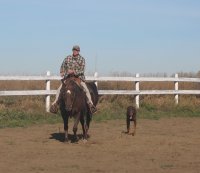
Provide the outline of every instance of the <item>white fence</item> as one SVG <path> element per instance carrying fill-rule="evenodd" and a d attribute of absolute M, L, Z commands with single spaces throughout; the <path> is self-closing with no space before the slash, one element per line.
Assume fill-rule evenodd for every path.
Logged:
<path fill-rule="evenodd" d="M 178 104 L 178 96 L 181 94 L 195 95 L 199 95 L 200 94 L 200 90 L 179 90 L 179 82 L 193 82 L 200 83 L 200 78 L 180 78 L 176 73 L 175 77 L 139 77 L 139 74 L 136 74 L 136 77 L 98 77 L 96 72 L 94 76 L 86 76 L 86 80 L 89 81 L 95 81 L 97 86 L 98 86 L 98 81 L 129 81 L 133 82 L 133 85 L 135 85 L 135 90 L 99 90 L 99 95 L 116 95 L 114 94 L 121 95 L 135 95 L 135 100 L 137 108 L 139 108 L 139 96 L 142 95 L 174 95 L 175 97 L 175 103 Z M 50 104 L 50 95 L 54 95 L 56 94 L 56 90 L 51 90 L 50 87 L 50 81 L 54 80 L 58 80 L 62 79 L 58 76 L 51 76 L 49 71 L 48 70 L 47 75 L 41 76 L 0 76 L 0 83 L 1 81 L 18 80 L 22 81 L 33 80 L 41 80 L 46 81 L 46 89 L 44 90 L 27 90 L 9 91 L 3 90 L 5 91 L 0 91 L 0 96 L 13 96 L 32 95 L 45 95 L 46 97 L 46 111 L 49 112 Z M 174 82 L 174 90 L 140 90 L 139 86 L 140 82 Z"/>

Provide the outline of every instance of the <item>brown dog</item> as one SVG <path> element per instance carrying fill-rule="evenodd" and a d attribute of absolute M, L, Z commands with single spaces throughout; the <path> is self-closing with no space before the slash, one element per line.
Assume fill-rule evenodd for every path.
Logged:
<path fill-rule="evenodd" d="M 136 115 L 137 111 L 136 113 L 136 108 L 132 106 L 128 106 L 127 109 L 126 120 L 127 128 L 127 132 L 128 134 L 132 134 L 134 136 L 136 132 Z M 130 133 L 130 122 L 133 121 L 134 122 L 133 127 L 133 133 Z"/>

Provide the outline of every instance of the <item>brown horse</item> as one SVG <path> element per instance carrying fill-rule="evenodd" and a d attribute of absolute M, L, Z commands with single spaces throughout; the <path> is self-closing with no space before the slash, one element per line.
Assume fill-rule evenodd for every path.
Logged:
<path fill-rule="evenodd" d="M 77 132 L 79 120 L 81 122 L 83 133 L 83 139 L 87 140 L 88 136 L 88 131 L 91 119 L 91 115 L 87 104 L 86 95 L 85 93 L 78 82 L 79 78 L 71 77 L 64 80 L 63 79 L 63 84 L 61 90 L 60 105 L 60 109 L 64 124 L 65 136 L 65 142 L 68 142 L 68 119 L 72 117 L 74 118 L 74 124 L 73 128 L 74 138 L 75 141 L 78 141 Z M 91 95 L 94 105 L 96 105 L 98 101 L 98 93 L 97 88 L 93 81 L 87 84 L 87 85 Z"/>

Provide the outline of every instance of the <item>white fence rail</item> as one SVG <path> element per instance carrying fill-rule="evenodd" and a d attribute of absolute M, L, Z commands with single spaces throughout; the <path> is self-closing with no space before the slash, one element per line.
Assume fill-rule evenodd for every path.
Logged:
<path fill-rule="evenodd" d="M 177 74 L 173 77 L 139 77 L 139 74 L 136 74 L 136 77 L 98 77 L 96 72 L 94 76 L 86 76 L 86 80 L 89 81 L 95 81 L 97 86 L 98 86 L 98 81 L 132 81 L 135 86 L 135 90 L 99 90 L 99 95 L 135 95 L 135 99 L 136 105 L 139 109 L 139 96 L 142 95 L 174 95 L 175 97 L 175 103 L 178 104 L 178 96 L 182 94 L 195 95 L 200 95 L 200 90 L 179 90 L 178 86 L 179 82 L 191 82 L 200 83 L 200 78 L 179 78 Z M 3 81 L 11 81 L 18 80 L 23 81 L 32 80 L 30 81 L 37 80 L 41 80 L 46 81 L 46 89 L 44 90 L 25 90 L 9 91 L 3 90 L 5 91 L 0 91 L 0 96 L 10 96 L 41 95 L 45 95 L 46 97 L 46 111 L 49 112 L 50 104 L 50 95 L 54 95 L 56 94 L 56 90 L 51 90 L 50 87 L 50 81 L 54 80 L 58 80 L 62 79 L 58 76 L 51 76 L 49 71 L 48 70 L 47 75 L 41 76 L 0 76 L 0 82 Z M 174 90 L 140 90 L 139 86 L 140 82 L 174 82 Z"/>

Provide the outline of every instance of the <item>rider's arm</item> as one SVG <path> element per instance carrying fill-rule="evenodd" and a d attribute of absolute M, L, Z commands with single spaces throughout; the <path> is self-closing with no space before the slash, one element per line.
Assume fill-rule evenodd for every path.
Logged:
<path fill-rule="evenodd" d="M 66 67 L 67 69 L 66 64 L 66 58 L 65 58 L 62 63 L 60 69 L 60 76 L 63 77 L 64 77 L 64 76 L 66 72 Z"/>
<path fill-rule="evenodd" d="M 85 59 L 81 57 L 78 61 L 78 64 L 74 70 L 75 75 L 79 76 L 80 75 L 84 75 L 85 67 Z"/>

